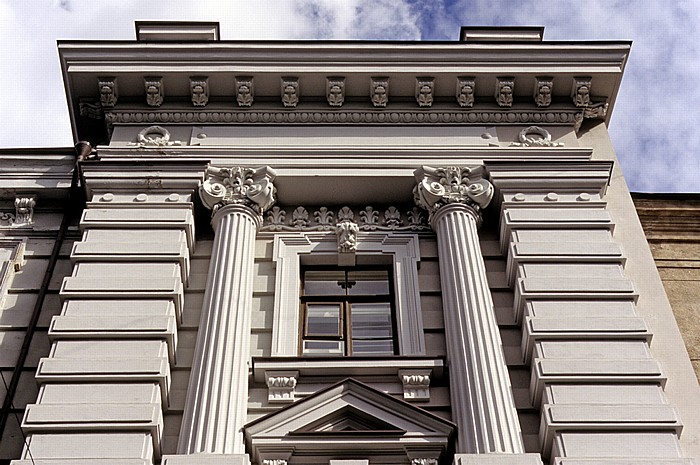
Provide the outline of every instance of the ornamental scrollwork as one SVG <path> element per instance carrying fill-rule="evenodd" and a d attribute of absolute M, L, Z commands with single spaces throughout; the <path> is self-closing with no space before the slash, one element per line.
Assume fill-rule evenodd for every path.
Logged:
<path fill-rule="evenodd" d="M 536 77 L 535 79 L 534 98 L 535 102 L 538 107 L 547 107 L 552 103 L 553 80 L 551 77 Z"/>
<path fill-rule="evenodd" d="M 456 97 L 458 104 L 462 107 L 469 108 L 473 107 L 475 99 L 475 81 L 473 77 L 459 77 L 457 81 L 456 92 Z"/>
<path fill-rule="evenodd" d="M 424 212 L 415 207 L 404 214 L 394 206 L 385 207 L 382 215 L 382 209 L 376 209 L 372 206 L 357 208 L 344 207 L 335 212 L 324 206 L 314 210 L 301 206 L 287 209 L 275 206 L 266 215 L 261 231 L 275 232 L 284 231 L 335 231 L 338 224 L 344 222 L 357 224 L 360 231 L 426 231 L 430 229 L 426 222 Z M 313 215 L 309 215 L 309 211 L 313 211 Z"/>
<path fill-rule="evenodd" d="M 100 97 L 100 102 L 103 107 L 107 108 L 111 108 L 115 106 L 117 102 L 118 96 L 117 77 L 100 77 L 98 80 L 98 86 Z"/>
<path fill-rule="evenodd" d="M 154 107 L 160 107 L 164 100 L 164 94 L 163 77 L 144 77 L 144 85 L 146 93 L 146 100 L 148 105 Z"/>
<path fill-rule="evenodd" d="M 200 76 L 196 77 L 190 77 L 190 84 L 191 100 L 194 106 L 203 107 L 208 103 L 209 99 L 209 92 L 208 77 Z"/>
<path fill-rule="evenodd" d="M 433 99 L 434 85 L 434 78 L 430 77 L 422 77 L 416 78 L 415 91 L 415 97 L 416 101 L 420 107 L 428 107 L 432 106 L 434 98 Z"/>
<path fill-rule="evenodd" d="M 389 89 L 389 77 L 371 77 L 371 87 L 370 89 L 371 101 L 374 107 L 386 107 L 388 103 Z"/>
<path fill-rule="evenodd" d="M 14 204 L 15 209 L 14 213 L 6 213 L 0 212 L 0 225 L 9 226 L 27 226 L 33 224 L 33 220 L 34 208 L 36 204 L 36 196 L 28 196 L 24 197 L 15 197 Z"/>
<path fill-rule="evenodd" d="M 563 143 L 552 142 L 550 133 L 545 129 L 538 126 L 530 126 L 520 131 L 518 138 L 519 142 L 512 143 L 511 146 L 516 147 L 560 147 L 564 145 Z"/>
<path fill-rule="evenodd" d="M 236 95 L 237 102 L 240 107 L 248 107 L 252 106 L 254 99 L 254 82 L 252 76 L 237 76 L 235 81 Z"/>
<path fill-rule="evenodd" d="M 414 200 L 418 206 L 428 211 L 431 218 L 444 205 L 455 203 L 460 203 L 470 206 L 477 214 L 491 202 L 494 194 L 494 189 L 492 184 L 484 178 L 484 166 L 468 167 L 459 167 L 455 166 L 435 168 L 425 166 L 415 172 L 417 183 L 414 189 Z"/>
<path fill-rule="evenodd" d="M 327 100 L 330 106 L 336 107 L 340 107 L 343 105 L 345 98 L 345 77 L 328 77 L 326 81 L 326 92 Z"/>
<path fill-rule="evenodd" d="M 259 214 L 269 209 L 276 201 L 276 190 L 273 183 L 276 173 L 269 167 L 252 168 L 238 167 L 224 168 L 209 166 L 206 171 L 207 178 L 200 187 L 199 191 L 203 204 L 214 212 L 221 206 L 235 204 L 247 206 Z"/>

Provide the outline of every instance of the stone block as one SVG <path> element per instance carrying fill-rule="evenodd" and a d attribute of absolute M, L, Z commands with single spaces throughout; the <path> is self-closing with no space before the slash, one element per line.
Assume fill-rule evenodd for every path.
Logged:
<path fill-rule="evenodd" d="M 130 300 L 126 299 L 114 300 L 98 300 L 76 299 L 69 299 L 64 302 L 61 313 L 62 317 L 80 318 L 97 316 L 110 317 L 126 317 L 175 316 L 180 324 L 181 314 L 176 313 L 176 309 L 174 301 L 166 299 Z"/>
<path fill-rule="evenodd" d="M 103 205 L 88 204 L 88 208 L 83 211 L 80 224 L 82 230 L 99 228 L 100 229 L 173 229 L 185 231 L 189 251 L 194 251 L 194 217 L 191 208 L 174 206 L 178 208 L 107 208 Z"/>
<path fill-rule="evenodd" d="M 248 454 L 192 454 L 190 455 L 168 455 L 164 456 L 161 465 L 250 465 L 250 460 Z"/>
<path fill-rule="evenodd" d="M 74 403 L 108 404 L 112 403 L 123 404 L 129 403 L 142 404 L 161 403 L 161 395 L 160 386 L 156 383 L 145 383 L 138 383 L 51 383 L 42 385 L 36 400 L 37 405 Z"/>
<path fill-rule="evenodd" d="M 500 236 L 501 252 L 506 255 L 512 232 L 519 229 L 535 229 L 539 230 L 550 229 L 560 230 L 565 229 L 573 229 L 577 230 L 586 229 L 606 230 L 612 233 L 614 229 L 614 224 L 610 215 L 602 205 L 597 208 L 591 208 L 587 206 L 583 208 L 508 208 L 503 210 L 500 227 Z"/>
<path fill-rule="evenodd" d="M 119 358 L 94 358 L 90 359 L 68 358 L 41 358 L 35 377 L 38 384 L 53 383 L 94 383 L 117 382 L 138 383 L 145 382 L 158 384 L 161 394 L 162 403 L 165 408 L 169 405 L 170 373 L 170 366 L 167 357 L 153 358 L 125 357 Z"/>
<path fill-rule="evenodd" d="M 531 453 L 523 454 L 504 454 L 490 453 L 488 454 L 455 454 L 453 462 L 453 465 L 542 465 L 540 454 Z"/>
<path fill-rule="evenodd" d="M 128 315 L 113 315 L 57 316 L 53 317 L 49 329 L 48 335 L 51 341 L 77 339 L 126 339 L 130 340 L 149 339 L 163 340 L 167 343 L 169 359 L 173 365 L 176 361 L 177 335 L 177 325 L 175 315 L 148 315 L 144 316 Z"/>
<path fill-rule="evenodd" d="M 160 457 L 163 426 L 163 419 L 161 405 L 154 403 L 64 403 L 62 404 L 31 404 L 27 406 L 22 423 L 22 429 L 27 433 L 31 433 L 96 432 L 110 431 L 129 432 L 148 432 L 153 441 L 153 451 L 156 459 Z"/>
<path fill-rule="evenodd" d="M 74 263 L 95 262 L 106 262 L 110 264 L 114 262 L 129 262 L 133 263 L 144 262 L 150 263 L 159 262 L 175 262 L 180 265 L 181 277 L 184 283 L 188 283 L 190 261 L 188 247 L 184 242 L 103 242 L 76 242 L 72 248 L 71 259 Z"/>
<path fill-rule="evenodd" d="M 638 459 L 651 460 L 653 464 L 666 464 L 668 459 L 679 459 L 683 457 L 676 433 L 672 432 L 655 432 L 565 432 L 557 433 L 554 438 L 551 456 L 555 464 L 557 458 L 602 459 L 626 459 L 622 463 L 626 465 L 632 463 L 631 459 Z M 563 462 L 567 465 L 571 463 Z"/>
<path fill-rule="evenodd" d="M 148 432 L 119 432 L 79 433 L 35 433 L 27 435 L 27 441 L 33 460 L 44 460 L 44 462 L 53 464 L 55 460 L 71 460 L 63 463 L 73 464 L 78 463 L 75 459 L 82 459 L 95 460 L 90 463 L 102 463 L 98 460 L 111 460 L 104 463 L 124 464 L 129 463 L 125 459 L 142 460 L 149 464 L 153 463 L 154 454 L 153 447 L 153 441 Z M 26 447 L 21 459 L 29 459 Z M 120 459 L 119 463 L 113 459 Z"/>
<path fill-rule="evenodd" d="M 563 275 L 558 276 L 518 278 L 515 286 L 514 305 L 514 317 L 517 322 L 521 321 L 526 302 L 530 300 L 589 300 L 619 300 L 636 301 L 638 294 L 633 284 L 629 279 L 621 277 L 592 277 Z"/>

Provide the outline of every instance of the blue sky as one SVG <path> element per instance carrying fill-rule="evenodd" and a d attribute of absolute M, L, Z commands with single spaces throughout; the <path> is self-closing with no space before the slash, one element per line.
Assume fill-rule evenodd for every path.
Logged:
<path fill-rule="evenodd" d="M 134 39 L 134 20 L 197 20 L 220 21 L 222 39 L 346 39 L 457 40 L 460 25 L 543 25 L 546 40 L 633 40 L 634 44 L 610 126 L 612 140 L 631 190 L 646 192 L 700 192 L 700 132 L 697 121 L 700 116 L 700 0 L 682 0 L 663 2 L 647 0 L 442 0 L 254 0 L 199 0 L 195 1 L 153 0 L 0 0 L 0 120 L 4 122 L 0 135 L 0 147 L 68 146 L 72 143 L 56 46 L 56 39 Z"/>

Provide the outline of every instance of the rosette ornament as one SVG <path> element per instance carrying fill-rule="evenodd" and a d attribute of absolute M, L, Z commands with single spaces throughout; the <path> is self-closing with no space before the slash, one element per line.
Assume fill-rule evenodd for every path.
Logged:
<path fill-rule="evenodd" d="M 481 210 L 489 205 L 494 195 L 494 189 L 492 184 L 484 178 L 484 166 L 468 167 L 443 167 L 437 168 L 424 166 L 414 172 L 417 184 L 414 190 L 414 199 L 417 205 L 428 211 L 431 217 L 444 205 L 455 203 L 460 203 L 469 206 L 474 210 L 478 218 Z"/>
<path fill-rule="evenodd" d="M 273 183 L 276 173 L 268 166 L 256 168 L 236 167 L 224 168 L 209 166 L 206 172 L 207 177 L 199 190 L 200 196 L 204 205 L 214 213 L 222 206 L 234 204 L 247 206 L 260 215 L 274 204 L 276 200 L 276 190 Z"/>

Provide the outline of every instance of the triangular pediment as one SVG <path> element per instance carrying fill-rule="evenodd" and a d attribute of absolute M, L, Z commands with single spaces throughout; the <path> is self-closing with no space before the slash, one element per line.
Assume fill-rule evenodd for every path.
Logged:
<path fill-rule="evenodd" d="M 353 379 L 348 379 L 252 422 L 245 426 L 246 437 L 275 437 L 279 438 L 312 434 L 376 433 L 376 435 L 441 436 L 449 436 L 455 428 L 453 424 L 431 413 L 368 386 Z"/>
<path fill-rule="evenodd" d="M 370 463 L 381 458 L 392 463 L 401 463 L 415 450 L 420 456 L 438 458 L 449 448 L 455 426 L 450 422 L 422 409 L 370 387 L 353 379 L 348 379 L 247 424 L 244 428 L 247 449 L 256 464 L 271 459 L 293 460 L 287 463 L 327 463 L 327 457 L 370 459 Z"/>

